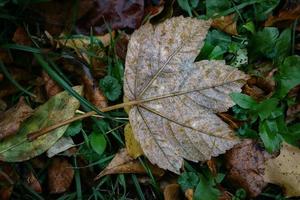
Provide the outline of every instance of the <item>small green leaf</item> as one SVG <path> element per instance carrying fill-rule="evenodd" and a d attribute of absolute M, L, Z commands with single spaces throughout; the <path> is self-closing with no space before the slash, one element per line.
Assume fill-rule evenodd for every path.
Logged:
<path fill-rule="evenodd" d="M 231 93 L 230 96 L 233 101 L 242 108 L 247 109 L 251 109 L 259 104 L 251 97 L 247 95 L 240 93 Z"/>
<path fill-rule="evenodd" d="M 68 128 L 64 134 L 66 136 L 74 136 L 78 134 L 78 132 L 79 134 L 82 128 L 82 121 L 76 121 L 72 123 L 71 123 Z"/>
<path fill-rule="evenodd" d="M 286 29 L 280 34 L 280 35 L 276 42 L 274 49 L 275 53 L 274 53 L 275 55 L 274 60 L 275 58 L 276 62 L 280 64 L 284 59 L 286 57 L 290 54 L 291 46 L 291 38 L 292 32 L 290 28 Z"/>
<path fill-rule="evenodd" d="M 90 137 L 90 144 L 92 148 L 98 155 L 102 155 L 106 147 L 106 145 L 107 143 L 105 138 L 104 135 L 96 131 L 93 131 Z"/>
<path fill-rule="evenodd" d="M 105 96 L 111 101 L 114 101 L 118 99 L 121 93 L 121 88 L 122 88 L 117 79 L 111 76 L 108 75 L 99 81 L 101 82 L 99 83 L 101 88 L 104 92 Z"/>
<path fill-rule="evenodd" d="M 275 98 L 271 98 L 262 101 L 257 105 L 254 108 L 253 106 L 253 110 L 255 110 L 259 116 L 261 120 L 267 119 L 276 108 L 279 102 L 279 100 Z"/>
<path fill-rule="evenodd" d="M 259 0 L 254 6 L 254 12 L 256 20 L 261 21 L 266 20 L 268 16 L 276 7 L 279 3 L 281 1 L 277 0 Z"/>
<path fill-rule="evenodd" d="M 210 180 L 209 180 L 202 175 L 200 175 L 200 181 L 196 188 L 194 195 L 193 200 L 217 200 L 221 193 L 219 190 L 214 187 L 215 185 L 214 181 L 211 177 Z"/>
<path fill-rule="evenodd" d="M 279 66 L 279 70 L 277 75 L 275 76 L 278 86 L 278 88 L 276 92 L 275 96 L 281 98 L 285 97 L 289 90 L 293 88 L 297 85 L 300 84 L 300 56 L 296 55 L 295 55 L 288 57 L 284 60 L 283 64 Z"/>
<path fill-rule="evenodd" d="M 249 31 L 253 34 L 255 33 L 255 23 L 254 25 L 253 21 L 250 21 L 248 22 L 242 26 L 244 28 Z"/>
<path fill-rule="evenodd" d="M 249 138 L 256 138 L 258 137 L 258 133 L 249 126 L 250 125 L 246 123 L 240 127 L 237 131 L 237 133 L 240 135 L 238 136 Z"/>
<path fill-rule="evenodd" d="M 223 11 L 224 11 L 230 8 L 231 6 L 231 2 L 228 0 L 221 0 L 223 1 L 217 0 L 210 0 L 206 1 L 206 8 L 207 16 L 209 16 L 209 17 L 217 15 Z"/>
<path fill-rule="evenodd" d="M 179 185 L 180 185 L 182 190 L 185 191 L 188 189 L 194 189 L 197 185 L 199 181 L 199 178 L 197 174 L 193 172 L 185 172 L 181 174 L 178 180 Z"/>
<path fill-rule="evenodd" d="M 298 123 L 288 126 L 288 130 L 287 132 L 282 134 L 283 137 L 286 142 L 292 145 L 300 147 L 300 123 Z"/>
<path fill-rule="evenodd" d="M 190 5 L 189 6 L 189 1 L 187 0 L 177 0 L 178 4 L 181 8 L 187 12 L 188 12 L 189 16 L 192 17 L 192 11 L 191 13 L 192 9 Z"/>
<path fill-rule="evenodd" d="M 259 134 L 262 140 L 267 151 L 271 153 L 280 149 L 280 145 L 282 141 L 282 139 L 280 135 L 278 133 L 278 128 L 275 120 L 266 120 L 259 123 Z"/>

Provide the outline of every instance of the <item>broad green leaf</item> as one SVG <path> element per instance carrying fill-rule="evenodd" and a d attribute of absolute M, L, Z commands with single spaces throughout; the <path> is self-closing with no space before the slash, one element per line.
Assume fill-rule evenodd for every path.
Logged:
<path fill-rule="evenodd" d="M 266 20 L 268 16 L 276 7 L 279 4 L 280 0 L 259 0 L 254 6 L 254 11 L 256 20 L 261 21 Z"/>
<path fill-rule="evenodd" d="M 129 42 L 126 60 L 124 83 L 124 95 L 131 101 L 142 101 L 133 106 L 129 112 L 129 118 L 135 138 L 140 143 L 145 156 L 154 164 L 162 168 L 178 173 L 185 159 L 196 161 L 203 161 L 223 153 L 239 141 L 234 132 L 215 113 L 227 111 L 234 103 L 228 94 L 235 92 L 240 92 L 248 76 L 235 68 L 225 65 L 225 61 L 211 61 L 205 60 L 194 62 L 199 50 L 203 46 L 205 37 L 210 25 L 210 21 L 180 17 L 174 17 L 156 26 L 146 24 L 134 32 Z"/>
<path fill-rule="evenodd" d="M 287 57 L 284 61 L 282 65 L 280 65 L 278 73 L 276 76 L 276 80 L 278 85 L 278 88 L 276 92 L 276 97 L 277 95 L 280 99 L 281 98 L 285 97 L 289 90 L 293 88 L 297 85 L 300 84 L 300 56 L 296 55 L 288 57 Z"/>
<path fill-rule="evenodd" d="M 200 175 L 200 181 L 196 188 L 193 198 L 193 200 L 217 200 L 221 193 L 216 187 L 215 189 L 215 183 L 213 178 L 211 176 L 209 180 L 202 175 Z"/>
<path fill-rule="evenodd" d="M 286 29 L 281 33 L 276 42 L 274 49 L 275 53 L 274 52 L 275 56 L 274 58 L 279 65 L 284 59 L 286 57 L 290 54 L 291 46 L 291 35 L 292 37 L 291 29 L 289 28 L 287 29 Z"/>
<path fill-rule="evenodd" d="M 21 125 L 19 132 L 15 135 L 6 139 L 2 140 L 0 143 L 0 160 L 8 162 L 17 162 L 27 160 L 32 158 L 41 154 L 50 148 L 60 138 L 61 138 L 68 127 L 68 125 L 58 128 L 42 136 L 31 142 L 27 141 L 27 134 L 52 125 L 57 124 L 57 123 L 70 118 L 74 116 L 75 112 L 78 108 L 79 104 L 78 100 L 70 95 L 66 91 L 58 94 L 49 99 L 46 103 L 42 105 L 37 108 L 32 116 Z M 82 87 L 80 86 L 72 87 L 77 93 L 82 94 Z"/>
<path fill-rule="evenodd" d="M 105 150 L 106 146 L 107 143 L 105 138 L 103 134 L 99 132 L 95 131 L 93 131 L 90 137 L 90 144 L 93 150 L 99 155 L 103 154 L 104 150 Z"/>
<path fill-rule="evenodd" d="M 182 190 L 185 191 L 188 189 L 192 189 L 196 188 L 196 187 L 199 182 L 199 178 L 197 174 L 193 172 L 183 172 L 178 179 L 178 182 L 181 187 Z"/>
<path fill-rule="evenodd" d="M 242 108 L 247 109 L 251 109 L 259 104 L 251 97 L 247 95 L 240 93 L 231 93 L 230 96 L 233 101 Z"/>
<path fill-rule="evenodd" d="M 257 106 L 253 107 L 253 109 L 259 116 L 261 120 L 267 119 L 276 108 L 279 102 L 279 100 L 275 98 L 272 98 L 261 101 Z"/>
<path fill-rule="evenodd" d="M 178 4 L 181 8 L 187 12 L 188 12 L 189 16 L 192 17 L 192 9 L 189 3 L 189 0 L 177 0 Z"/>
<path fill-rule="evenodd" d="M 224 11 L 230 8 L 231 4 L 232 3 L 228 0 L 221 0 L 223 1 L 217 0 L 209 0 L 207 1 L 206 2 L 206 8 L 207 16 L 213 16 L 217 15 L 223 11 Z"/>
<path fill-rule="evenodd" d="M 285 133 L 281 134 L 284 139 L 287 143 L 292 144 L 292 145 L 300 147 L 300 123 L 298 123 L 288 126 L 288 131 Z"/>
<path fill-rule="evenodd" d="M 107 75 L 106 77 L 100 80 L 100 86 L 102 90 L 103 90 L 105 95 L 110 101 L 114 101 L 118 99 L 121 93 L 121 86 L 116 78 L 115 78 L 111 76 Z"/>
<path fill-rule="evenodd" d="M 72 123 L 71 123 L 67 129 L 64 135 L 67 136 L 74 136 L 78 134 L 78 132 L 79 134 L 82 128 L 82 121 L 76 121 Z"/>

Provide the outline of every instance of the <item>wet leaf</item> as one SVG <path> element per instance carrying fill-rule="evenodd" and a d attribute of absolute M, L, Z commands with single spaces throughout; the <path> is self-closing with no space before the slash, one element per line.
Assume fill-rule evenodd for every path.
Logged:
<path fill-rule="evenodd" d="M 142 165 L 138 160 L 134 160 L 131 156 L 129 156 L 126 149 L 121 149 L 115 156 L 113 159 L 109 164 L 101 173 L 96 176 L 95 180 L 96 180 L 106 175 L 113 174 L 132 173 L 141 174 L 145 174 L 147 173 L 145 169 Z M 149 164 L 151 171 L 154 176 L 161 177 L 164 173 L 164 171 L 156 166 Z"/>
<path fill-rule="evenodd" d="M 68 126 L 68 125 L 56 129 L 42 136 L 31 142 L 27 141 L 27 134 L 55 124 L 63 120 L 69 119 L 74 116 L 75 112 L 78 108 L 79 104 L 78 100 L 70 95 L 66 91 L 58 94 L 49 99 L 46 103 L 37 108 L 31 117 L 22 124 L 18 133 L 15 135 L 4 140 L 0 142 L 0 160 L 8 162 L 15 162 L 27 160 L 41 154 L 51 147 L 64 133 Z M 82 86 L 77 86 L 72 88 L 80 94 L 82 94 Z"/>
<path fill-rule="evenodd" d="M 232 149 L 225 154 L 226 162 L 226 166 L 229 171 L 227 177 L 230 182 L 236 187 L 245 189 L 250 196 L 254 197 L 260 194 L 262 190 L 267 184 L 263 179 L 264 165 L 265 161 L 268 157 L 268 154 L 261 149 L 254 141 L 248 140 L 244 140 L 243 142 L 237 145 Z"/>
<path fill-rule="evenodd" d="M 134 137 L 134 136 L 130 123 L 129 123 L 125 125 L 124 131 L 126 147 L 128 153 L 131 157 L 135 159 L 140 156 L 143 155 L 143 152 L 141 148 L 139 143 L 138 143 Z"/>
<path fill-rule="evenodd" d="M 300 182 L 300 149 L 296 147 L 290 145 L 284 142 L 279 156 L 273 159 L 268 160 L 265 165 L 265 169 L 264 180 L 267 182 L 277 184 L 283 186 L 285 189 L 285 193 L 287 197 L 300 196 L 300 186 L 299 188 Z"/>
<path fill-rule="evenodd" d="M 69 163 L 67 159 L 59 158 L 54 158 L 48 170 L 48 182 L 49 192 L 53 194 L 56 194 L 64 192 L 69 188 L 72 182 L 74 175 L 74 171 L 71 164 Z"/>
<path fill-rule="evenodd" d="M 11 108 L 2 114 L 1 113 L 0 120 L 0 131 L 1 129 L 0 135 L 0 139 L 16 134 L 18 131 L 22 122 L 32 115 L 33 111 L 26 103 L 23 97 L 21 97 L 17 105 L 16 106 Z"/>
<path fill-rule="evenodd" d="M 134 29 L 140 26 L 144 12 L 144 0 L 127 1 L 121 0 L 98 0 L 93 2 L 93 8 L 82 18 L 78 21 L 77 26 L 77 32 L 89 35 L 92 28 L 94 34 L 98 35 L 107 32 L 109 27 L 114 30 L 122 28 L 130 28 Z"/>
<path fill-rule="evenodd" d="M 145 155 L 152 164 L 156 164 L 160 167 L 178 173 L 183 163 L 183 158 L 193 161 L 200 161 L 209 160 L 211 156 L 216 156 L 223 153 L 239 141 L 227 124 L 220 119 L 215 113 L 225 111 L 235 104 L 228 95 L 233 92 L 240 92 L 247 77 L 243 72 L 229 66 L 225 65 L 223 61 L 210 61 L 204 60 L 194 63 L 199 50 L 203 45 L 203 41 L 210 26 L 210 22 L 196 19 L 177 17 L 168 20 L 154 27 L 150 24 L 144 25 L 132 35 L 128 48 L 126 62 L 124 86 L 125 96 L 131 101 L 144 101 L 132 107 L 129 113 L 129 118 L 135 137 L 140 144 Z"/>
<path fill-rule="evenodd" d="M 106 145 L 107 143 L 105 138 L 103 134 L 96 131 L 93 131 L 90 137 L 90 143 L 92 148 L 97 154 L 101 155 L 104 151 L 106 147 Z"/>

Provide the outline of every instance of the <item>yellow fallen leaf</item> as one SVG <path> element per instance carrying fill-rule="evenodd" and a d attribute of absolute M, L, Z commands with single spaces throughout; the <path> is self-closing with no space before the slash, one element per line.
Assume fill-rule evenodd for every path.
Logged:
<path fill-rule="evenodd" d="M 124 131 L 126 147 L 128 153 L 131 157 L 135 159 L 136 158 L 144 154 L 141 148 L 139 143 L 138 143 L 134 137 L 133 132 L 133 131 L 130 124 L 129 123 L 125 126 Z"/>
<path fill-rule="evenodd" d="M 264 177 L 265 181 L 271 183 L 280 185 L 284 187 L 286 196 L 289 197 L 300 196 L 300 149 L 296 147 L 290 145 L 286 143 L 284 143 L 279 156 L 273 159 L 267 160 L 265 167 L 265 173 Z"/>

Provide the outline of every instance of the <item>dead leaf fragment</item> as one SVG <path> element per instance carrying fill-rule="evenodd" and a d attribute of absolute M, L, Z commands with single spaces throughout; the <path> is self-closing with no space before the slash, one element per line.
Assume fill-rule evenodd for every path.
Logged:
<path fill-rule="evenodd" d="M 25 45 L 30 46 L 32 43 L 31 39 L 29 38 L 27 32 L 23 29 L 25 28 L 19 27 L 18 27 L 15 32 L 13 37 L 12 40 L 13 41 L 18 44 L 23 45 Z"/>
<path fill-rule="evenodd" d="M 227 33 L 231 35 L 238 35 L 237 30 L 235 16 L 235 14 L 233 14 L 226 16 L 222 16 L 218 18 L 215 18 L 212 22 L 211 26 Z"/>
<path fill-rule="evenodd" d="M 67 159 L 59 158 L 54 158 L 48 170 L 48 180 L 49 192 L 53 194 L 56 194 L 64 192 L 69 188 L 72 182 L 74 175 L 74 171 L 71 164 L 69 163 Z"/>
<path fill-rule="evenodd" d="M 246 190 L 250 197 L 254 197 L 260 194 L 262 190 L 267 184 L 263 178 L 264 166 L 265 160 L 270 156 L 260 148 L 257 143 L 251 140 L 244 140 L 243 142 L 237 145 L 232 149 L 225 154 L 226 163 L 226 167 L 229 171 L 227 178 L 232 184 L 238 188 L 242 187 Z"/>
<path fill-rule="evenodd" d="M 284 142 L 279 156 L 273 159 L 268 160 L 265 165 L 265 169 L 264 180 L 267 182 L 277 184 L 285 188 L 285 193 L 287 197 L 293 197 L 300 196 L 300 149 L 296 147 L 290 145 Z"/>
<path fill-rule="evenodd" d="M 32 115 L 33 111 L 31 108 L 31 107 L 28 106 L 23 97 L 21 97 L 17 105 L 16 106 L 11 108 L 2 114 L 1 113 L 0 120 L 0 131 L 1 129 L 0 135 L 0 139 L 13 135 L 18 131 L 22 122 L 26 119 Z"/>
<path fill-rule="evenodd" d="M 183 163 L 184 158 L 193 161 L 204 161 L 223 153 L 239 141 L 232 130 L 215 113 L 228 111 L 226 110 L 235 104 L 228 95 L 233 92 L 239 92 L 248 77 L 243 72 L 224 64 L 224 61 L 211 61 L 205 60 L 193 63 L 202 45 L 210 25 L 210 21 L 179 17 L 175 17 L 155 26 L 146 24 L 132 34 L 128 47 L 126 61 L 124 84 L 124 94 L 131 101 L 143 101 L 132 107 L 129 113 L 129 118 L 135 137 L 140 144 L 145 155 L 152 164 L 156 164 L 161 168 L 178 173 Z"/>
<path fill-rule="evenodd" d="M 126 147 L 128 153 L 131 157 L 135 159 L 140 156 L 143 155 L 143 152 L 141 148 L 139 143 L 138 143 L 134 137 L 132 129 L 130 124 L 129 123 L 124 127 L 124 131 Z"/>
<path fill-rule="evenodd" d="M 42 188 L 40 183 L 36 177 L 33 173 L 32 171 L 28 171 L 27 173 L 23 175 L 25 179 L 27 185 L 33 190 L 38 193 L 41 193 L 42 192 Z"/>
<path fill-rule="evenodd" d="M 180 186 L 177 184 L 170 184 L 166 186 L 163 192 L 164 198 L 164 200 L 180 200 Z"/>
<path fill-rule="evenodd" d="M 142 174 L 146 174 L 147 172 L 138 160 L 134 160 L 131 156 L 129 156 L 127 151 L 125 150 L 127 149 L 121 149 L 115 156 L 113 159 L 105 169 L 99 174 L 95 177 L 95 181 L 96 180 L 106 175 L 112 174 L 131 173 Z M 161 169 L 156 166 L 149 164 L 150 169 L 154 176 L 159 177 L 160 177 L 164 174 L 164 170 Z"/>
<path fill-rule="evenodd" d="M 47 95 L 49 98 L 56 95 L 58 93 L 62 91 L 61 87 L 44 71 L 42 73 L 42 77 L 45 84 L 45 88 Z"/>

